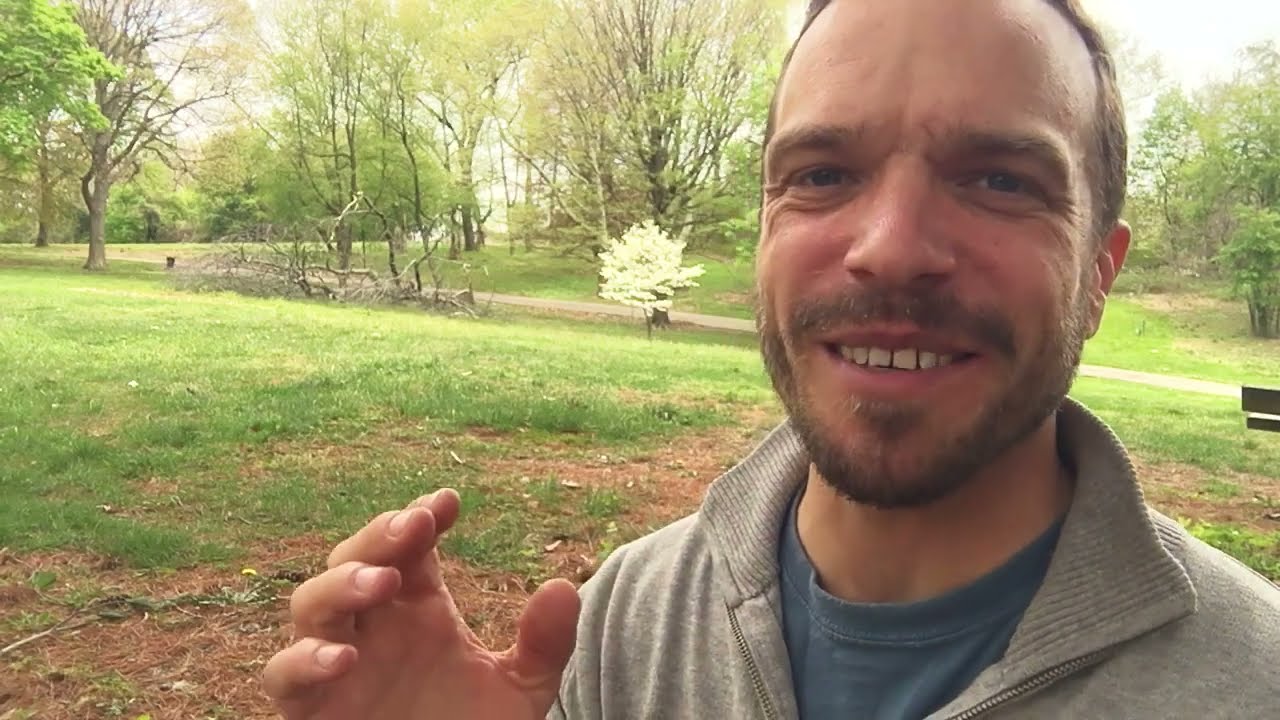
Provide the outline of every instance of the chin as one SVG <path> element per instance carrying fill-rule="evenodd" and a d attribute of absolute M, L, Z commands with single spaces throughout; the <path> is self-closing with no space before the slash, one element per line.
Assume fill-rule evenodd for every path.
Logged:
<path fill-rule="evenodd" d="M 947 497 L 963 486 L 979 467 L 985 452 L 972 453 L 975 416 L 951 419 L 935 410 L 919 408 L 914 402 L 910 406 L 863 403 L 823 417 L 795 417 L 796 422 L 817 471 L 841 496 L 859 504 L 887 509 L 917 508 L 930 505 Z"/>

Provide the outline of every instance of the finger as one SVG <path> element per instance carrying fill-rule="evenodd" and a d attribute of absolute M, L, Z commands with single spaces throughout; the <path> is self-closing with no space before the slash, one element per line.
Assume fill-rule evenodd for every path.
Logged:
<path fill-rule="evenodd" d="M 516 646 L 506 656 L 506 661 L 519 682 L 529 687 L 559 687 L 559 679 L 571 656 L 576 643 L 576 630 L 580 604 L 579 596 L 573 584 L 565 580 L 552 580 L 545 583 L 535 592 L 526 605 L 518 624 Z"/>
<path fill-rule="evenodd" d="M 290 599 L 290 608 L 297 636 L 314 637 L 336 642 L 349 642 L 354 640 L 354 626 L 355 614 L 389 602 L 394 598 L 401 585 L 400 573 L 394 568 L 376 566 L 354 562 L 348 562 L 306 581 L 293 592 Z"/>
<path fill-rule="evenodd" d="M 383 513 L 354 534 L 338 544 L 328 557 L 328 567 L 333 568 L 347 562 L 358 562 L 383 566 L 404 566 L 411 559 L 420 557 L 436 543 L 436 525 L 434 515 L 426 508 L 416 505 L 412 505 L 404 510 Z"/>
<path fill-rule="evenodd" d="M 407 562 L 399 565 L 404 578 L 403 593 L 410 598 L 432 592 L 441 590 L 445 587 L 438 549 L 439 537 L 452 527 L 460 514 L 460 497 L 455 490 L 447 488 L 418 499 L 412 506 L 419 506 L 427 508 L 435 519 L 436 527 L 436 536 L 429 551 L 419 557 L 409 557 Z"/>
<path fill-rule="evenodd" d="M 305 717 L 320 698 L 321 692 L 326 685 L 338 679 L 351 669 L 358 658 L 356 648 L 346 645 L 330 643 L 314 638 L 305 638 L 274 655 L 267 664 L 263 673 L 263 687 L 266 693 L 280 708 L 286 718 Z"/>
<path fill-rule="evenodd" d="M 435 518 L 436 524 L 436 534 L 442 535 L 451 529 L 460 513 L 461 501 L 458 492 L 451 488 L 444 488 L 421 498 L 415 503 L 427 508 L 431 511 Z"/>

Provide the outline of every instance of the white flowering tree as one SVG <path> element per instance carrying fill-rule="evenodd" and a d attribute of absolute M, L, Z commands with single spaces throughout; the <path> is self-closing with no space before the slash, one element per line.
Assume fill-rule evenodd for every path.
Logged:
<path fill-rule="evenodd" d="M 599 293 L 600 297 L 643 310 L 650 336 L 654 326 L 663 327 L 669 324 L 668 313 L 677 290 L 698 285 L 694 280 L 705 273 L 703 265 L 683 266 L 684 243 L 672 238 L 651 220 L 631 227 L 620 239 L 611 239 L 608 248 L 600 254 L 602 283 Z"/>

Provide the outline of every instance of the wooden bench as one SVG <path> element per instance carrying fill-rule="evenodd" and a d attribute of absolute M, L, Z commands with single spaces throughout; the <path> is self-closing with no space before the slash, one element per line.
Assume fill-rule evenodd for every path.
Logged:
<path fill-rule="evenodd" d="M 1280 389 L 1243 386 L 1241 394 L 1242 409 L 1246 414 L 1246 427 L 1252 429 L 1276 432 L 1280 432 Z"/>

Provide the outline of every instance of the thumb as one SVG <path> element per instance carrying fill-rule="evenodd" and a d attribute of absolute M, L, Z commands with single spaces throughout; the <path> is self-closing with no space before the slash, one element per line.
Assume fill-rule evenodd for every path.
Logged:
<path fill-rule="evenodd" d="M 558 680 L 568 662 L 576 644 L 576 628 L 581 602 L 573 584 L 563 579 L 547 581 L 531 596 L 519 620 L 516 644 L 510 657 L 509 666 L 516 676 L 530 685 L 558 684 Z"/>

